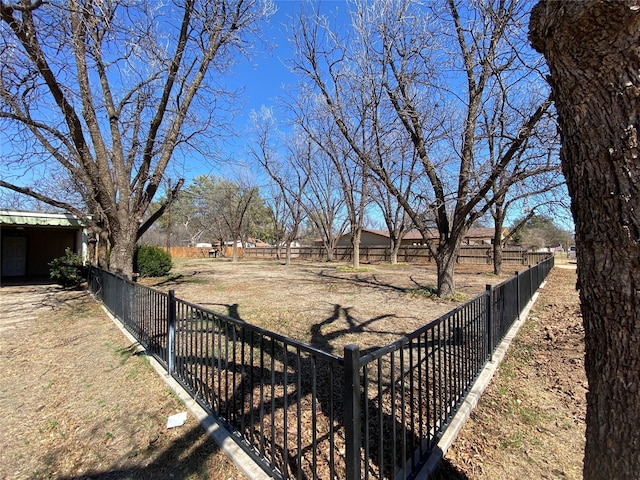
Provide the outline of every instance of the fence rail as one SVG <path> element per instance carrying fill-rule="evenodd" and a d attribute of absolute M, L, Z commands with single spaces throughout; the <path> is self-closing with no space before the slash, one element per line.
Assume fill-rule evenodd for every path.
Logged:
<path fill-rule="evenodd" d="M 495 348 L 553 267 L 553 256 L 504 282 L 415 331 L 382 348 L 362 351 L 355 345 L 346 346 L 341 358 L 287 337 L 209 310 L 175 297 L 172 291 L 166 294 L 95 268 L 90 268 L 89 289 L 196 400 L 242 440 L 240 444 L 274 477 L 284 479 L 410 479 L 419 471 Z"/>

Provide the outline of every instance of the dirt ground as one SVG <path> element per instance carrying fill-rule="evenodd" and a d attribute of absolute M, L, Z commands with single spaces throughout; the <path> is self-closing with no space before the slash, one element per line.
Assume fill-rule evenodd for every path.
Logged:
<path fill-rule="evenodd" d="M 67 292 L 51 286 L 1 287 L 0 358 L 6 367 L 0 371 L 0 414 L 4 420 L 0 436 L 0 478 L 127 478 L 236 479 L 242 476 L 191 418 L 182 428 L 166 430 L 166 418 L 185 409 L 141 356 L 134 355 L 131 346 L 94 302 L 81 292 Z M 575 288 L 575 270 L 554 269 L 539 301 L 481 402 L 447 456 L 438 478 L 580 478 L 584 429 L 584 395 L 586 386 L 582 364 L 582 333 Z M 456 303 L 479 294 L 487 284 L 503 281 L 484 269 L 466 267 L 458 273 L 456 298 L 442 300 L 431 297 L 436 277 L 432 267 L 375 265 L 371 270 L 353 272 L 325 264 L 303 264 L 294 268 L 254 261 L 232 265 L 226 261 L 190 260 L 177 263 L 172 279 L 149 281 L 162 290 L 175 289 L 176 296 L 309 342 L 319 327 L 336 352 L 346 343 L 382 344 L 453 308 Z"/>

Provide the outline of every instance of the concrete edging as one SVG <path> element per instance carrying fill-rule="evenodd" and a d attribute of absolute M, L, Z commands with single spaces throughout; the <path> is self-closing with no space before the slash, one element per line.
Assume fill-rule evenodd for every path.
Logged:
<path fill-rule="evenodd" d="M 443 434 L 423 468 L 418 473 L 414 480 L 428 480 L 453 443 L 472 411 L 477 405 L 482 394 L 489 384 L 499 365 L 502 361 L 510 345 L 521 327 L 527 319 L 531 310 L 539 295 L 539 291 L 547 284 L 545 280 L 519 315 L 519 319 L 515 321 L 472 386 L 463 403 Z"/>
<path fill-rule="evenodd" d="M 103 310 L 131 343 L 136 345 L 136 350 L 145 354 L 151 365 L 162 379 L 184 404 L 191 414 L 226 455 L 233 461 L 236 466 L 249 480 L 267 480 L 274 479 L 246 452 L 241 448 L 233 438 L 230 432 L 220 424 L 216 418 L 211 415 L 195 401 L 192 397 L 164 368 L 152 355 L 148 354 L 146 350 L 124 326 L 121 322 L 102 305 Z"/>

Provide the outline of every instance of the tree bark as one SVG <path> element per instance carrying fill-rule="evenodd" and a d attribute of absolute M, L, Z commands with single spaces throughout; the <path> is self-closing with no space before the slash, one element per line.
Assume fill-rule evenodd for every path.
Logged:
<path fill-rule="evenodd" d="M 494 235 L 492 248 L 493 250 L 493 272 L 496 276 L 502 274 L 503 264 L 503 245 L 502 234 L 505 218 L 505 214 L 502 205 L 496 205 L 494 217 Z"/>
<path fill-rule="evenodd" d="M 534 47 L 545 56 L 551 72 L 550 81 L 555 99 L 562 139 L 561 161 L 571 199 L 575 223 L 578 266 L 578 281 L 585 334 L 585 366 L 588 382 L 584 479 L 636 479 L 640 478 L 640 339 L 640 151 L 638 133 L 640 121 L 640 1 L 574 1 L 541 1 L 531 12 L 530 38 Z"/>
<path fill-rule="evenodd" d="M 286 266 L 290 266 L 291 264 L 291 242 L 287 242 L 287 244 L 285 248 L 285 264 Z"/>
<path fill-rule="evenodd" d="M 357 270 L 360 266 L 360 251 L 361 231 L 362 230 L 358 229 L 352 233 L 351 238 L 351 242 L 353 250 L 352 249 L 353 254 L 352 263 L 352 267 Z"/>
<path fill-rule="evenodd" d="M 401 245 L 400 241 L 396 239 L 391 237 L 390 240 L 390 263 L 393 265 L 397 264 L 398 260 L 398 253 Z"/>
<path fill-rule="evenodd" d="M 330 242 L 325 242 L 324 247 L 325 247 L 326 257 L 326 261 L 329 262 L 333 262 L 334 260 L 334 253 L 335 247 L 334 242 L 328 243 Z"/>
<path fill-rule="evenodd" d="M 503 268 L 503 247 L 501 243 L 501 235 L 495 233 L 494 238 L 494 244 L 492 245 L 493 255 L 493 271 L 494 275 L 501 275 Z"/>
<path fill-rule="evenodd" d="M 116 273 L 124 276 L 129 279 L 133 278 L 133 260 L 139 223 L 133 220 L 128 224 L 123 222 L 116 226 L 112 226 L 109 236 L 109 243 L 111 247 L 109 254 L 109 270 Z"/>
<path fill-rule="evenodd" d="M 239 258 L 238 253 L 238 249 L 237 245 L 238 241 L 236 240 L 235 239 L 233 244 L 232 251 L 232 263 L 234 263 L 238 262 Z"/>
<path fill-rule="evenodd" d="M 108 233 L 106 229 L 96 230 L 97 242 L 97 247 L 96 245 L 97 253 L 97 265 L 104 270 L 108 270 L 109 268 L 108 260 L 109 242 L 109 237 Z"/>
<path fill-rule="evenodd" d="M 438 297 L 445 297 L 455 294 L 455 288 L 454 269 L 460 247 L 461 238 L 450 238 L 445 242 L 438 245 L 437 251 L 435 257 L 437 270 L 438 286 Z"/>

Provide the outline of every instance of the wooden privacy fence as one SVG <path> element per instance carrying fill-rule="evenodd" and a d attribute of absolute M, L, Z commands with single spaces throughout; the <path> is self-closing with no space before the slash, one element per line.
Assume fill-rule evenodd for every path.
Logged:
<path fill-rule="evenodd" d="M 457 260 L 458 264 L 485 264 L 489 265 L 493 263 L 493 246 L 465 246 L 461 247 Z M 503 264 L 534 265 L 552 255 L 546 252 L 528 252 L 517 248 L 503 249 Z M 399 249 L 397 261 L 408 263 L 431 263 L 435 261 L 427 246 L 404 246 Z M 390 248 L 383 246 L 360 246 L 360 262 L 390 262 Z M 327 257 L 324 247 L 297 247 L 291 249 L 292 258 L 296 259 L 324 261 Z M 268 258 L 273 259 L 277 258 L 277 248 L 273 247 L 244 249 L 243 256 L 250 258 Z M 334 252 L 334 260 L 352 262 L 353 247 L 337 247 Z M 281 259 L 286 254 L 283 247 L 280 251 Z"/>
<path fill-rule="evenodd" d="M 232 255 L 232 247 L 225 246 L 221 249 L 220 247 L 188 247 L 180 246 L 178 247 L 172 247 L 169 249 L 162 247 L 164 251 L 169 251 L 173 258 L 202 258 L 217 257 L 221 256 L 230 258 Z M 242 256 L 243 249 L 238 247 L 238 255 Z"/>

